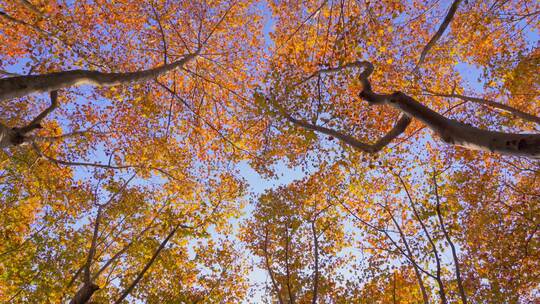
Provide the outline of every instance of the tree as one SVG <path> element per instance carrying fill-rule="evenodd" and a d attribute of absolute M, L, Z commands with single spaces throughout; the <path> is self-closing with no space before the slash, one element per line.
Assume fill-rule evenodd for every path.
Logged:
<path fill-rule="evenodd" d="M 534 158 L 538 157 L 540 142 L 537 133 L 525 134 L 496 132 L 474 127 L 457 119 L 448 118 L 431 108 L 440 108 L 442 100 L 434 97 L 455 98 L 493 108 L 505 110 L 523 120 L 537 124 L 540 120 L 537 116 L 505 104 L 487 99 L 461 95 L 464 89 L 458 87 L 460 80 L 456 65 L 459 59 L 475 61 L 476 52 L 484 52 L 488 48 L 500 48 L 495 54 L 516 53 L 524 45 L 525 41 L 500 42 L 508 37 L 501 30 L 513 29 L 512 25 L 501 24 L 501 20 L 481 25 L 492 30 L 492 37 L 480 45 L 468 45 L 467 51 L 459 50 L 465 34 L 458 31 L 447 33 L 451 38 L 443 52 L 437 53 L 435 64 L 428 65 L 430 52 L 437 44 L 453 20 L 462 1 L 454 1 L 437 31 L 423 48 L 421 39 L 402 39 L 406 35 L 417 37 L 426 32 L 416 29 L 414 18 L 404 25 L 399 24 L 399 20 L 421 5 L 415 2 L 390 5 L 363 3 L 349 3 L 346 9 L 337 3 L 324 1 L 303 4 L 293 8 L 298 12 L 292 15 L 281 6 L 289 3 L 274 3 L 274 10 L 278 16 L 279 32 L 275 34 L 277 48 L 274 55 L 266 92 L 255 96 L 266 107 L 271 107 L 273 111 L 265 110 L 272 116 L 276 116 L 298 127 L 332 136 L 362 152 L 375 153 L 379 151 L 408 129 L 413 118 L 419 121 L 447 143 L 472 149 Z M 357 96 L 372 106 L 388 105 L 402 113 L 394 126 L 374 144 L 368 144 L 356 138 L 369 136 L 369 130 L 358 129 L 358 135 L 343 130 L 362 127 L 355 124 L 363 119 L 386 123 L 391 112 L 385 117 L 374 117 L 368 111 L 355 107 L 353 111 L 349 107 Z M 466 5 L 466 11 L 476 10 L 490 18 L 497 20 L 500 14 L 536 19 L 539 12 L 527 14 L 528 8 L 518 4 L 487 7 L 471 3 Z M 502 87 L 496 96 L 503 96 L 507 91 L 503 88 L 504 80 L 487 66 L 484 73 L 491 73 L 486 87 L 497 82 Z M 445 85 L 443 79 L 452 79 L 451 93 L 434 93 Z M 420 59 L 404 54 L 402 50 L 421 50 Z M 433 98 L 431 107 L 419 101 L 426 93 Z M 361 15 L 366 21 L 353 29 Z M 507 61 L 520 62 L 522 56 L 515 56 Z M 396 25 L 401 26 L 396 34 L 392 34 Z M 529 52 L 533 57 L 537 50 L 533 47 Z M 394 93 L 377 93 L 382 91 L 389 91 Z M 306 11 L 312 12 L 304 17 Z M 380 60 L 375 64 L 371 61 Z"/>
<path fill-rule="evenodd" d="M 162 260 L 181 256 L 187 263 L 170 265 L 173 272 L 183 267 L 192 271 L 189 275 L 178 273 L 179 282 L 185 280 L 186 298 L 210 298 L 233 302 L 244 294 L 243 275 L 243 265 L 230 241 L 208 243 L 210 229 L 229 230 L 228 218 L 236 216 L 243 190 L 241 179 L 229 173 L 227 162 L 243 153 L 228 132 L 240 124 L 226 111 L 239 105 L 230 92 L 232 88 L 248 88 L 250 80 L 243 57 L 257 52 L 258 17 L 248 2 L 174 3 L 168 1 L 111 3 L 107 1 L 80 1 L 76 3 L 17 1 L 1 4 L 1 35 L 11 42 L 2 46 L 2 70 L 16 70 L 0 80 L 2 89 L 1 132 L 3 191 L 2 219 L 8 224 L 2 230 L 2 299 L 13 301 L 71 300 L 75 303 L 94 301 L 113 301 L 140 294 L 149 285 L 145 279 Z M 137 186 L 108 204 L 103 196 L 115 192 L 114 182 L 131 178 Z M 193 258 L 186 258 L 186 247 L 195 250 L 201 246 L 209 251 Z M 231 254 L 231 261 L 218 270 L 220 258 Z M 221 280 L 225 288 L 217 292 L 212 280 Z M 236 70 L 223 73 L 222 68 L 234 66 Z M 157 205 L 168 205 L 159 215 Z M 47 96 L 47 106 L 42 105 L 41 95 Z M 155 291 L 145 293 L 146 298 L 155 296 Z M 211 267 L 202 274 L 199 267 Z M 225 289 L 227 279 L 231 282 L 230 289 Z M 242 44 L 239 37 L 252 41 Z"/>
<path fill-rule="evenodd" d="M 333 302 L 343 292 L 340 288 L 341 280 L 345 279 L 339 272 L 340 266 L 345 263 L 347 255 L 339 256 L 347 245 L 348 239 L 345 235 L 343 217 L 336 208 L 334 201 L 314 193 L 322 180 L 325 186 L 331 188 L 335 183 L 336 179 L 330 175 L 334 172 L 330 169 L 326 172 L 321 172 L 307 179 L 267 192 L 261 196 L 255 207 L 253 219 L 244 224 L 242 238 L 248 247 L 259 260 L 259 266 L 268 273 L 269 283 L 264 288 L 270 290 L 268 294 L 269 302 L 286 303 L 324 303 Z"/>
<path fill-rule="evenodd" d="M 272 303 L 525 303 L 537 301 L 539 277 L 538 217 L 540 134 L 539 33 L 540 4 L 535 1 L 422 1 L 416 0 L 218 1 L 88 1 L 0 0 L 0 300 L 13 303 L 67 302 L 137 302 L 236 303 L 250 300 L 253 293 Z M 295 167 L 303 176 L 285 185 L 272 187 L 258 195 L 248 191 L 255 181 L 244 175 L 246 165 L 267 179 L 277 179 Z M 250 267 L 263 269 L 268 279 L 261 289 L 253 284 Z"/>

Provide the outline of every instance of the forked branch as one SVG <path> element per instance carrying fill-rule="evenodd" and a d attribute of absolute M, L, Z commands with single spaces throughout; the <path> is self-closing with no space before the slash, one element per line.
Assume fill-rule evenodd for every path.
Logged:
<path fill-rule="evenodd" d="M 497 153 L 506 155 L 521 156 L 532 158 L 540 158 L 540 134 L 524 134 L 499 132 L 480 129 L 453 119 L 449 119 L 425 106 L 407 94 L 398 91 L 391 94 L 380 94 L 373 92 L 371 85 L 368 78 L 373 70 L 373 66 L 369 64 L 367 69 L 361 73 L 360 78 L 363 84 L 364 90 L 360 93 L 360 97 L 365 100 L 371 105 L 388 105 L 420 121 L 442 138 L 443 141 L 449 144 L 465 147 L 472 150 L 478 150 Z"/>

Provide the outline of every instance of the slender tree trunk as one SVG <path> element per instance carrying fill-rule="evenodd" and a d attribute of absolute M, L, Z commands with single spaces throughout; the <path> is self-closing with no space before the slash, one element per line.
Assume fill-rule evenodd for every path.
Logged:
<path fill-rule="evenodd" d="M 390 215 L 393 222 L 398 230 L 400 237 L 404 244 L 407 251 L 408 259 L 412 262 L 415 273 L 419 287 L 421 291 L 424 304 L 429 304 L 429 297 L 425 288 L 419 266 L 416 262 L 413 257 L 412 250 L 411 250 L 405 235 L 403 231 L 395 219 L 392 213 L 388 209 L 387 211 Z M 388 233 L 386 237 L 389 237 Z M 394 245 L 397 247 L 397 244 Z"/>
<path fill-rule="evenodd" d="M 266 267 L 269 273 L 270 278 L 274 289 L 277 295 L 278 301 L 280 304 L 284 303 L 281 296 L 280 291 L 274 276 L 270 263 L 268 255 L 269 255 L 268 250 L 268 231 L 266 227 L 265 230 L 264 250 L 265 260 Z"/>
<path fill-rule="evenodd" d="M 314 248 L 314 265 L 315 269 L 314 270 L 313 289 L 313 293 L 312 304 L 316 304 L 317 303 L 318 291 L 319 269 L 319 253 L 318 236 L 317 236 L 315 220 L 314 219 L 311 225 L 312 227 L 313 240 Z"/>
<path fill-rule="evenodd" d="M 180 224 L 173 229 L 161 243 L 143 269 L 139 273 L 130 285 L 124 290 L 120 296 L 114 303 L 119 304 L 123 302 L 124 300 L 131 292 L 144 276 L 145 274 L 152 265 L 169 241 L 174 235 L 179 228 L 184 228 L 186 227 Z"/>
<path fill-rule="evenodd" d="M 439 289 L 439 293 L 442 304 L 447 304 L 447 300 L 444 286 L 443 282 L 441 278 L 441 263 L 438 251 L 436 245 L 431 236 L 419 214 L 414 201 L 409 191 L 407 186 L 401 177 L 402 176 L 397 176 L 405 191 L 409 201 L 415 217 L 419 223 L 426 236 L 434 254 L 436 262 L 436 279 Z"/>
<path fill-rule="evenodd" d="M 286 233 L 285 256 L 286 276 L 286 280 L 288 293 L 289 297 L 289 304 L 294 304 L 295 302 L 294 294 L 293 294 L 290 282 L 290 277 L 289 256 L 289 242 L 290 244 L 289 238 L 289 234 L 288 227 L 286 227 Z"/>
<path fill-rule="evenodd" d="M 394 272 L 393 275 L 393 304 L 396 304 L 397 303 L 396 298 L 396 272 Z"/>
<path fill-rule="evenodd" d="M 444 223 L 440 207 L 440 200 L 438 192 L 438 188 L 436 180 L 436 175 L 433 176 L 435 192 L 436 200 L 436 210 L 439 222 L 444 235 L 451 248 L 452 255 L 456 273 L 456 278 L 462 303 L 467 304 L 467 299 L 465 291 L 463 285 L 457 252 L 454 243 L 453 243 L 447 230 Z"/>

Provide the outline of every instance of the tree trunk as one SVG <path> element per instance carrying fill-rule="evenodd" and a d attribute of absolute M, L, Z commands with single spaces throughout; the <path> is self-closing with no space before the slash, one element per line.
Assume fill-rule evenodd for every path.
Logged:
<path fill-rule="evenodd" d="M 84 284 L 79 290 L 74 297 L 70 302 L 70 304 L 83 304 L 88 302 L 94 293 L 98 290 L 99 290 L 99 286 L 93 283 L 89 284 Z"/>
<path fill-rule="evenodd" d="M 10 128 L 1 123 L 0 124 L 0 149 L 8 148 L 8 147 L 21 145 L 21 144 L 25 143 L 27 139 L 26 135 L 28 132 L 23 129 L 19 128 Z"/>
<path fill-rule="evenodd" d="M 114 303 L 119 304 L 123 302 L 124 300 L 131 292 L 139 282 L 143 278 L 145 274 L 152 265 L 159 255 L 160 253 L 165 247 L 169 241 L 174 235 L 179 228 L 189 228 L 181 224 L 179 224 L 173 228 L 167 236 L 160 244 L 149 261 L 146 264 L 129 286 L 124 290 L 120 296 Z"/>
<path fill-rule="evenodd" d="M 312 228 L 313 239 L 314 249 L 314 270 L 313 291 L 312 304 L 316 304 L 317 302 L 318 292 L 319 270 L 319 250 L 318 239 L 315 222 L 315 218 L 311 224 Z"/>

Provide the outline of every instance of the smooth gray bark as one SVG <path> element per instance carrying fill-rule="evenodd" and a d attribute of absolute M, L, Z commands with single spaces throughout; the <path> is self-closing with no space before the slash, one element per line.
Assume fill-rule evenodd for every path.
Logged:
<path fill-rule="evenodd" d="M 196 57 L 198 53 L 187 55 L 181 59 L 169 64 L 164 65 L 154 68 L 135 72 L 119 73 L 105 73 L 97 71 L 83 70 L 76 70 L 57 72 L 40 75 L 33 75 L 4 78 L 0 79 L 0 101 L 23 97 L 31 94 L 48 92 L 86 84 L 101 87 L 111 86 L 123 84 L 150 80 L 154 78 L 184 65 Z"/>
<path fill-rule="evenodd" d="M 473 150 L 478 150 L 497 153 L 506 155 L 521 156 L 532 158 L 540 158 L 540 134 L 529 134 L 509 133 L 485 130 L 451 119 L 445 117 L 417 101 L 412 97 L 405 94 L 399 91 L 391 94 L 379 94 L 372 91 L 371 84 L 368 79 L 374 69 L 372 63 L 365 61 L 359 63 L 365 68 L 359 76 L 364 88 L 360 95 L 360 97 L 372 105 L 388 105 L 399 110 L 405 114 L 420 121 L 442 138 L 443 141 L 449 144 L 460 146 Z"/>

